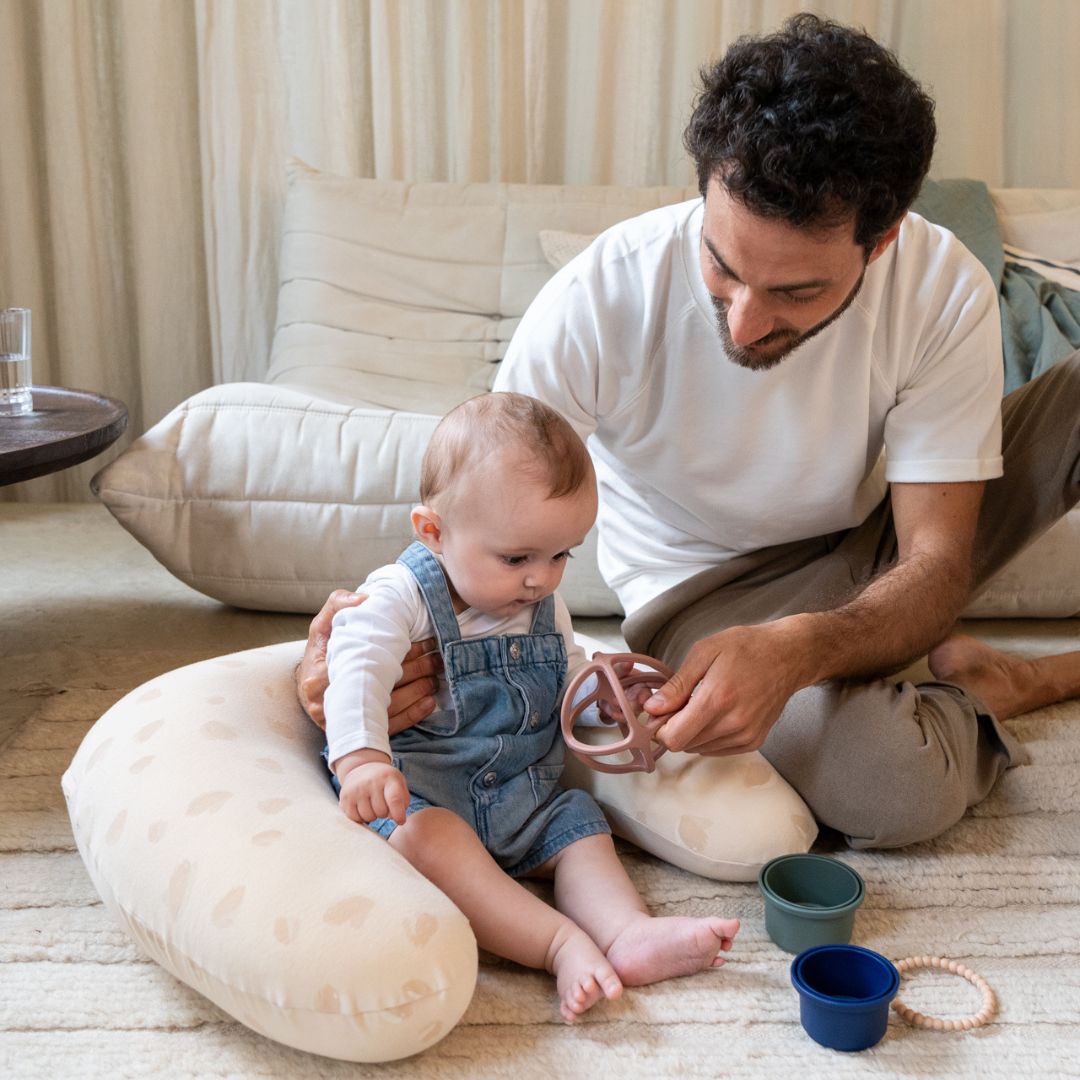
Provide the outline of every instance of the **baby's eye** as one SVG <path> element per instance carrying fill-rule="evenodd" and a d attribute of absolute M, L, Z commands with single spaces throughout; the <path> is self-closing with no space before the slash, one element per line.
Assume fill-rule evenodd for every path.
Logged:
<path fill-rule="evenodd" d="M 504 555 L 501 558 L 505 565 L 517 567 L 523 564 L 527 561 L 527 556 L 521 555 Z"/>
<path fill-rule="evenodd" d="M 553 561 L 562 561 L 573 558 L 573 554 L 569 551 L 564 551 L 559 553 L 553 557 Z"/>

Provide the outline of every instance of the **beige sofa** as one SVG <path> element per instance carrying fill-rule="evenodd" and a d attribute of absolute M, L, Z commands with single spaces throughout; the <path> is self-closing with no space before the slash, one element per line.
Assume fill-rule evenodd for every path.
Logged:
<path fill-rule="evenodd" d="M 292 161 L 284 222 L 278 319 L 267 381 L 213 386 L 177 407 L 94 479 L 95 490 L 117 519 L 181 580 L 209 595 L 240 607 L 314 612 L 334 587 L 352 587 L 374 567 L 395 558 L 410 536 L 408 512 L 417 494 L 419 459 L 436 418 L 463 398 L 489 390 L 496 366 L 526 306 L 557 266 L 590 237 L 620 219 L 697 194 L 690 188 L 563 187 L 493 184 L 411 184 L 337 177 Z M 968 613 L 983 616 L 1067 616 L 1080 612 L 1080 513 L 1075 512 L 994 579 Z M 1006 243 L 1080 266 L 1080 191 L 1001 190 L 993 193 Z M 571 565 L 563 591 L 574 615 L 615 615 L 621 612 L 588 550 Z"/>

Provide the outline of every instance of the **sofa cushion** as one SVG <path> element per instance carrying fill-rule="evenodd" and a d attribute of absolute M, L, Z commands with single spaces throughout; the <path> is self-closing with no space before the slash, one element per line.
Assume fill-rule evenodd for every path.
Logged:
<path fill-rule="evenodd" d="M 586 227 L 594 233 L 626 217 L 690 196 L 692 189 L 388 182 L 332 176 L 292 159 L 287 166 L 288 188 L 283 225 L 278 310 L 268 381 L 319 389 L 339 384 L 334 379 L 342 370 L 363 375 L 364 402 L 376 406 L 441 414 L 469 396 L 489 389 L 498 363 L 527 306 L 552 273 L 539 244 L 542 230 Z"/>

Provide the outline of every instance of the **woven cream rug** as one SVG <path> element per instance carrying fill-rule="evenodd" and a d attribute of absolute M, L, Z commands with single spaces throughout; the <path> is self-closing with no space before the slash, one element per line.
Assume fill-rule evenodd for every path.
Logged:
<path fill-rule="evenodd" d="M 948 1034 L 912 1030 L 894 1016 L 879 1047 L 853 1056 L 824 1050 L 802 1033 L 788 973 L 790 959 L 767 940 L 756 886 L 703 880 L 625 847 L 624 859 L 654 912 L 731 913 L 744 921 L 730 964 L 721 970 L 626 993 L 623 1001 L 597 1006 L 572 1028 L 560 1022 L 549 977 L 493 961 L 482 964 L 476 995 L 457 1030 L 421 1057 L 379 1066 L 347 1064 L 291 1051 L 253 1034 L 144 957 L 103 909 L 75 853 L 58 780 L 93 721 L 123 694 L 156 674 L 208 656 L 304 636 L 306 619 L 232 611 L 187 590 L 153 562 L 99 507 L 0 507 L 4 576 L 0 598 L 0 1078 L 376 1077 L 422 1079 L 524 1078 L 859 1077 L 1080 1077 L 1080 704 L 1056 705 L 1012 724 L 1031 752 L 1032 764 L 1012 770 L 990 798 L 938 841 L 893 853 L 840 853 L 867 881 L 867 900 L 856 921 L 855 941 L 894 958 L 933 952 L 958 958 L 987 977 L 1002 1002 L 997 1022 L 977 1032 Z M 1008 647 L 1034 654 L 1080 647 L 1080 624 L 977 623 L 976 631 Z M 959 979 L 924 972 L 902 987 L 905 1000 L 926 1013 L 958 1017 L 978 1009 L 978 995 Z"/>

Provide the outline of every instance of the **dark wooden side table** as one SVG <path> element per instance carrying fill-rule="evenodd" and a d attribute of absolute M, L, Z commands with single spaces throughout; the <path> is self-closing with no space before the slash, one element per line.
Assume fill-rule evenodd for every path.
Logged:
<path fill-rule="evenodd" d="M 20 416 L 0 416 L 0 486 L 21 482 L 78 464 L 102 452 L 122 434 L 128 423 L 127 408 L 121 401 L 92 392 L 66 388 L 33 386 L 33 412 Z"/>

